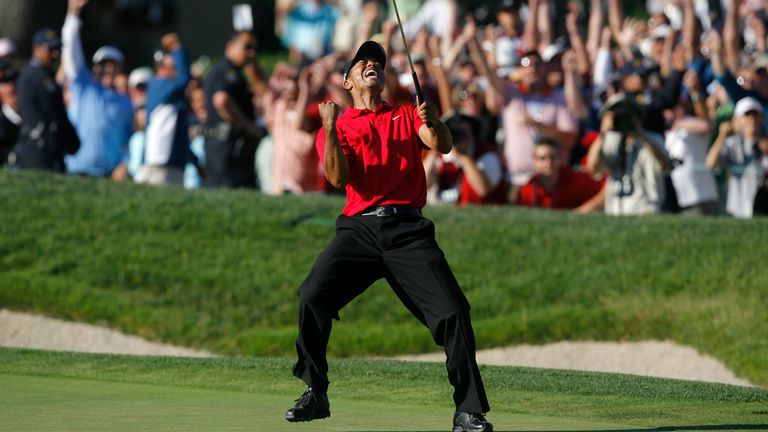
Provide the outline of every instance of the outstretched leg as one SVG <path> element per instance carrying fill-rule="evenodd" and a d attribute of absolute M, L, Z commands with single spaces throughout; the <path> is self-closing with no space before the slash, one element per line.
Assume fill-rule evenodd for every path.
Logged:
<path fill-rule="evenodd" d="M 364 291 L 375 281 L 383 277 L 383 267 L 379 248 L 362 225 L 347 217 L 341 216 L 337 223 L 337 232 L 335 237 L 325 250 L 319 255 L 312 269 L 298 291 L 300 299 L 299 320 L 299 329 L 296 345 L 298 359 L 293 369 L 294 374 L 317 392 L 325 393 L 328 387 L 326 351 L 332 325 L 332 319 L 338 319 L 338 312 L 347 304 Z"/>
<path fill-rule="evenodd" d="M 447 358 L 446 364 L 450 382 L 454 388 L 454 401 L 459 412 L 484 413 L 490 410 L 481 376 L 475 358 L 475 340 L 470 318 L 470 307 L 457 282 L 442 252 L 434 240 L 434 227 L 429 219 L 421 219 L 409 224 L 401 224 L 384 253 L 384 262 L 389 273 L 388 278 L 399 298 L 430 330 L 436 343 L 445 347 Z"/>

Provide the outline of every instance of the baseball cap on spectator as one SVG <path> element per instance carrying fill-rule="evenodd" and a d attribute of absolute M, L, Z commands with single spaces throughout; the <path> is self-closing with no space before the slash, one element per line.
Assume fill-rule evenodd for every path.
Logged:
<path fill-rule="evenodd" d="M 128 81 L 129 88 L 135 88 L 142 85 L 146 86 L 148 82 L 152 79 L 153 75 L 152 69 L 147 67 L 140 67 L 132 71 L 129 76 Z"/>
<path fill-rule="evenodd" d="M 560 54 L 564 53 L 565 51 L 563 44 L 559 43 L 554 43 L 549 45 L 542 50 L 541 55 L 542 61 L 543 59 L 545 63 L 549 63 L 553 59 Z"/>
<path fill-rule="evenodd" d="M 763 53 L 754 57 L 752 63 L 752 67 L 755 69 L 764 68 L 768 68 L 768 54 Z"/>
<path fill-rule="evenodd" d="M 360 46 L 352 60 L 348 63 L 344 73 L 344 80 L 346 80 L 349 73 L 352 68 L 359 60 L 367 58 L 372 58 L 381 63 L 382 67 L 386 67 L 386 54 L 383 48 L 379 43 L 370 40 L 365 42 Z"/>
<path fill-rule="evenodd" d="M 92 58 L 92 63 L 97 64 L 108 61 L 113 61 L 122 65 L 124 61 L 124 57 L 121 51 L 115 47 L 111 46 L 103 46 L 97 50 L 94 54 Z"/>
<path fill-rule="evenodd" d="M 4 57 L 8 57 L 14 55 L 17 50 L 16 46 L 13 41 L 8 38 L 0 38 L 0 58 Z"/>
<path fill-rule="evenodd" d="M 642 77 L 646 76 L 651 72 L 651 68 L 645 65 L 643 61 L 636 59 L 627 61 L 620 67 L 618 71 L 621 76 L 638 75 Z"/>
<path fill-rule="evenodd" d="M 653 29 L 651 33 L 651 39 L 664 39 L 669 35 L 672 30 L 670 26 L 666 24 L 660 24 Z"/>
<path fill-rule="evenodd" d="M 734 111 L 734 116 L 743 116 L 750 112 L 755 111 L 762 115 L 764 111 L 762 104 L 756 99 L 752 97 L 746 97 L 739 100 L 735 106 Z"/>
<path fill-rule="evenodd" d="M 33 46 L 44 46 L 50 49 L 58 49 L 62 47 L 62 42 L 57 32 L 51 28 L 46 27 L 38 30 L 33 36 L 33 40 L 32 42 Z"/>

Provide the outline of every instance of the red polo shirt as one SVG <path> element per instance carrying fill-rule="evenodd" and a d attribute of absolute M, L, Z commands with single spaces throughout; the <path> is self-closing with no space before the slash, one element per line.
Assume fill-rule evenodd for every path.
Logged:
<path fill-rule="evenodd" d="M 343 215 L 352 216 L 372 206 L 399 205 L 421 208 L 426 204 L 426 180 L 420 152 L 424 147 L 418 136 L 418 131 L 423 122 L 418 116 L 416 106 L 393 107 L 386 103 L 380 103 L 375 110 L 349 108 L 338 117 L 336 128 L 342 150 L 348 160 L 350 171 L 349 181 L 346 187 L 347 203 L 343 210 Z M 324 161 L 325 136 L 322 127 L 317 135 L 316 145 L 320 161 Z"/>
<path fill-rule="evenodd" d="M 559 182 L 553 194 L 548 193 L 538 181 L 539 176 L 535 176 L 519 190 L 517 199 L 518 204 L 526 206 L 560 209 L 574 209 L 583 204 L 600 192 L 603 186 L 604 181 L 596 181 L 588 174 L 574 171 L 568 167 L 560 166 L 559 171 Z"/>

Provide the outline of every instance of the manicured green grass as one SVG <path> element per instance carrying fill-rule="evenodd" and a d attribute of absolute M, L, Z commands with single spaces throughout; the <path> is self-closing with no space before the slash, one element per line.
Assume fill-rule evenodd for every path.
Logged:
<path fill-rule="evenodd" d="M 270 197 L 247 191 L 182 191 L 36 173 L 0 173 L 0 306 L 113 327 L 132 334 L 232 355 L 293 355 L 297 301 L 295 293 L 316 257 L 333 235 L 333 220 L 343 206 L 343 199 L 320 196 Z M 436 222 L 438 239 L 471 304 L 479 348 L 519 343 L 543 343 L 562 340 L 621 340 L 670 339 L 712 355 L 754 383 L 768 386 L 768 271 L 765 264 L 765 246 L 768 242 L 768 220 L 749 221 L 674 217 L 619 218 L 506 208 L 426 208 L 425 213 Z M 378 283 L 344 309 L 331 337 L 331 356 L 385 355 L 435 350 L 429 334 L 406 311 L 384 283 Z"/>
<path fill-rule="evenodd" d="M 301 383 L 290 375 L 291 358 L 233 358 L 199 359 L 116 356 L 0 349 L 0 431 L 180 430 L 201 431 L 213 430 L 430 431 L 448 430 L 452 412 L 451 393 L 442 364 L 362 360 L 335 360 L 330 362 L 332 417 L 327 421 L 292 426 L 282 419 L 285 410 L 303 389 Z M 492 409 L 489 416 L 498 431 L 527 430 L 645 430 L 652 427 L 664 430 L 768 430 L 768 391 L 760 389 L 619 375 L 520 368 L 482 367 Z"/>

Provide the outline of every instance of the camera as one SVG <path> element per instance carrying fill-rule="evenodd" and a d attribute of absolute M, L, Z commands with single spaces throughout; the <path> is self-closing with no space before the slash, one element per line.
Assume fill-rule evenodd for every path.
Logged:
<path fill-rule="evenodd" d="M 644 117 L 644 111 L 642 106 L 633 98 L 624 93 L 619 93 L 608 98 L 600 112 L 600 118 L 603 118 L 606 113 L 613 112 L 613 130 L 624 133 L 630 132 L 634 130 L 634 125 L 643 121 Z"/>

